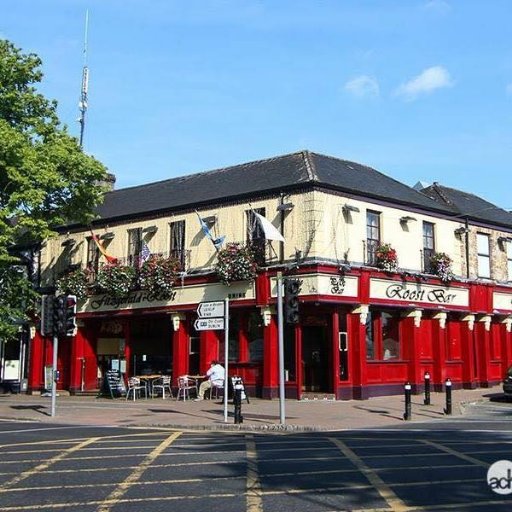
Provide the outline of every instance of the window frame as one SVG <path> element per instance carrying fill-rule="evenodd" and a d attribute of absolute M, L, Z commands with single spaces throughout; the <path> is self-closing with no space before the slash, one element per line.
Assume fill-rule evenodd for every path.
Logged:
<path fill-rule="evenodd" d="M 186 221 L 184 219 L 176 221 L 169 222 L 169 256 L 177 259 L 180 263 L 181 269 L 185 271 L 186 265 Z"/>
<path fill-rule="evenodd" d="M 128 229 L 128 242 L 127 261 L 127 265 L 137 268 L 140 264 L 140 258 L 143 238 L 142 237 L 142 228 L 136 228 Z"/>
<path fill-rule="evenodd" d="M 431 261 L 432 256 L 435 254 L 435 224 L 427 221 L 423 221 L 422 230 L 423 252 L 423 270 L 428 273 L 433 273 Z"/>
<path fill-rule="evenodd" d="M 266 257 L 266 241 L 265 234 L 261 225 L 254 214 L 257 213 L 265 217 L 266 213 L 265 207 L 262 207 L 245 210 L 246 230 L 246 244 L 251 247 L 254 253 L 256 262 L 260 265 L 265 265 Z"/>
<path fill-rule="evenodd" d="M 477 233 L 477 274 L 479 278 L 491 278 L 491 258 L 490 235 L 485 233 Z M 482 251 L 483 245 L 481 242 L 486 239 L 486 252 Z M 484 275 L 486 270 L 488 275 Z"/>
<path fill-rule="evenodd" d="M 375 266 L 376 264 L 376 251 L 378 246 L 381 245 L 381 213 L 373 210 L 366 210 L 366 263 Z M 376 219 L 375 223 L 371 222 Z M 375 239 L 375 233 L 377 236 Z"/>

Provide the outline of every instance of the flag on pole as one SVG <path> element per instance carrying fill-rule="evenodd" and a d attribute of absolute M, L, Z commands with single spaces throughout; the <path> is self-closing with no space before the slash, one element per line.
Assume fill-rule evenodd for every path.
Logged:
<path fill-rule="evenodd" d="M 224 242 L 225 238 L 225 236 L 223 236 L 216 238 L 213 236 L 208 226 L 201 217 L 197 211 L 196 211 L 201 227 L 202 230 L 205 235 L 213 244 L 217 251 L 218 251 Z"/>
<path fill-rule="evenodd" d="M 96 244 L 98 248 L 101 253 L 110 264 L 114 264 L 118 262 L 118 259 L 108 254 L 101 241 L 97 235 L 91 230 L 90 230 L 92 238 Z"/>
<path fill-rule="evenodd" d="M 142 266 L 143 262 L 144 263 L 150 258 L 151 254 L 150 250 L 145 240 L 142 240 L 141 250 L 140 255 L 140 265 Z"/>
<path fill-rule="evenodd" d="M 258 221 L 263 231 L 266 240 L 276 240 L 284 243 L 285 240 L 281 233 L 277 229 L 270 221 L 263 216 L 257 213 L 253 209 L 253 214 Z"/>

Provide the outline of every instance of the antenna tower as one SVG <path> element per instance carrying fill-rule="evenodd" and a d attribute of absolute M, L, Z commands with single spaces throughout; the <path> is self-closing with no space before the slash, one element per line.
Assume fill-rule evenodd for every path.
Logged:
<path fill-rule="evenodd" d="M 80 116 L 78 120 L 80 124 L 80 136 L 79 141 L 80 147 L 83 147 L 83 140 L 85 124 L 85 117 L 88 106 L 88 100 L 87 98 L 88 90 L 89 70 L 87 64 L 87 53 L 88 31 L 88 23 L 89 15 L 87 9 L 86 13 L 85 24 L 84 51 L 83 49 L 84 59 L 84 63 L 83 68 L 81 90 L 81 94 L 79 104 Z"/>

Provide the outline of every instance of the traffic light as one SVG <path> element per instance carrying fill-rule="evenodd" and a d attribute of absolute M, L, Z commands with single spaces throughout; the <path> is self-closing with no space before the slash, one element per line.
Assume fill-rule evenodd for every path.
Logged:
<path fill-rule="evenodd" d="M 77 297 L 74 294 L 65 296 L 64 333 L 67 336 L 72 336 L 76 335 L 77 324 L 76 323 Z"/>
<path fill-rule="evenodd" d="M 41 322 L 40 331 L 42 336 L 52 336 L 53 334 L 54 323 L 53 322 L 53 317 L 54 297 L 51 295 L 46 295 L 42 297 L 41 304 Z"/>
<path fill-rule="evenodd" d="M 53 325 L 54 329 L 53 331 L 54 335 L 63 334 L 64 330 L 65 318 L 65 302 L 66 296 L 61 295 L 54 298 L 53 309 Z"/>
<path fill-rule="evenodd" d="M 285 299 L 284 310 L 285 322 L 288 324 L 297 324 L 299 321 L 299 297 L 298 297 L 301 287 L 301 280 L 289 278 L 285 280 Z"/>

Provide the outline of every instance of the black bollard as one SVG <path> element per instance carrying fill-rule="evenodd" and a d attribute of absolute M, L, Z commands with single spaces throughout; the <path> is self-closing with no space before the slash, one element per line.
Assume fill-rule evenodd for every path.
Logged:
<path fill-rule="evenodd" d="M 237 383 L 234 387 L 233 404 L 234 402 L 234 423 L 239 424 L 243 423 L 243 417 L 241 413 L 242 411 L 241 407 L 242 405 L 242 390 L 243 386 Z"/>
<path fill-rule="evenodd" d="M 409 382 L 406 382 L 404 386 L 405 400 L 405 411 L 403 416 L 404 420 L 410 420 L 411 418 L 411 386 Z"/>
<path fill-rule="evenodd" d="M 443 412 L 447 415 L 451 415 L 452 413 L 452 383 L 451 381 L 448 377 L 445 382 L 446 396 L 446 407 Z"/>
<path fill-rule="evenodd" d="M 430 392 L 430 374 L 429 372 L 425 372 L 424 377 L 424 392 L 425 396 L 424 401 L 424 405 L 431 405 Z"/>

